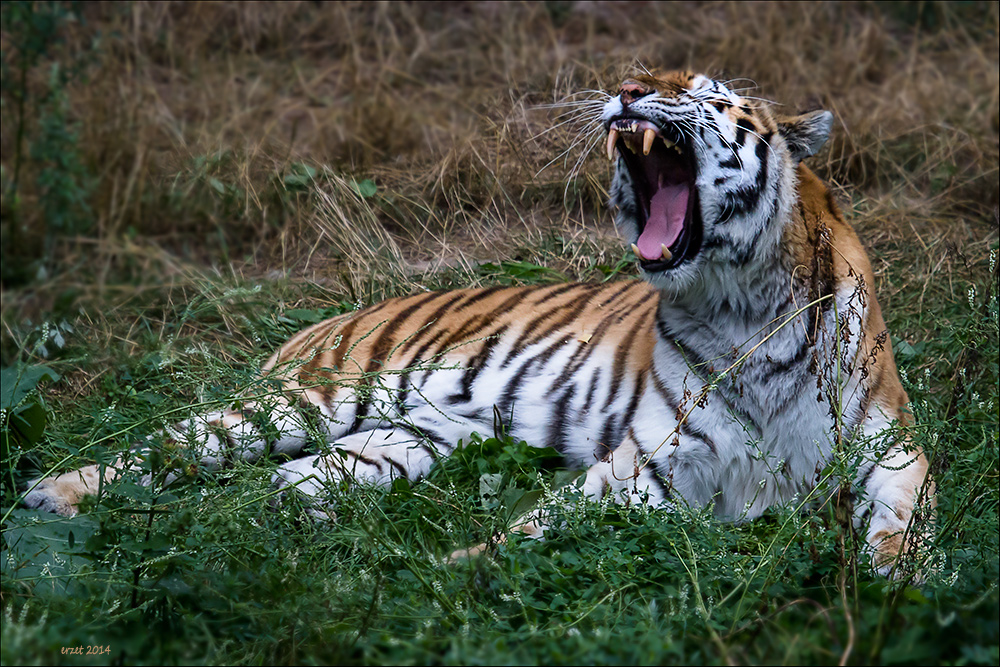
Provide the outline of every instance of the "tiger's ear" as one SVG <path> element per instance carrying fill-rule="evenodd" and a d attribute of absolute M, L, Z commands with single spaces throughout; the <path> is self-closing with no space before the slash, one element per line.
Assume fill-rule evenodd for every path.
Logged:
<path fill-rule="evenodd" d="M 833 116 L 831 112 L 823 110 L 818 110 L 797 116 L 778 118 L 779 131 L 786 141 L 793 159 L 799 161 L 816 153 L 826 141 L 832 128 Z"/>

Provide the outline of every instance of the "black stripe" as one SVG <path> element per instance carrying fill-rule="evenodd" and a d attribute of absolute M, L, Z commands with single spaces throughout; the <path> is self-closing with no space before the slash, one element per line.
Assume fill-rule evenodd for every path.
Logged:
<path fill-rule="evenodd" d="M 628 281 L 617 284 L 622 286 L 597 304 L 600 309 L 612 303 L 617 307 L 621 296 L 637 287 L 646 288 L 645 283 L 637 281 Z M 604 318 L 609 319 L 614 316 L 613 312 Z"/>
<path fill-rule="evenodd" d="M 595 446 L 595 456 L 598 461 L 602 460 L 606 455 L 618 447 L 621 443 L 621 429 L 622 423 L 618 420 L 616 415 L 609 413 L 600 439 Z"/>
<path fill-rule="evenodd" d="M 424 343 L 417 351 L 412 358 L 408 366 L 400 376 L 401 378 L 394 403 L 398 415 L 402 416 L 407 413 L 406 402 L 409 393 L 410 377 L 411 372 L 420 371 L 420 364 L 427 363 L 422 358 L 422 354 L 431 346 L 435 344 L 439 339 L 448 332 L 445 330 L 439 330 L 435 335 Z"/>
<path fill-rule="evenodd" d="M 475 290 L 473 293 L 466 298 L 464 303 L 457 307 L 456 310 L 461 311 L 489 298 L 498 292 L 510 289 L 509 287 L 503 286 L 493 286 L 487 288 Z"/>
<path fill-rule="evenodd" d="M 507 356 L 500 365 L 501 370 L 506 368 L 512 360 L 523 354 L 526 340 L 530 339 L 541 324 L 559 313 L 557 309 L 549 308 L 526 324 L 522 332 L 513 345 Z M 579 286 L 571 284 L 551 289 L 546 295 L 532 305 L 536 307 L 554 297 L 559 296 Z M 537 342 L 539 337 L 535 336 Z"/>
<path fill-rule="evenodd" d="M 742 169 L 742 164 L 737 153 L 734 151 L 728 159 L 720 163 L 721 167 L 736 169 Z M 716 185 L 719 185 L 728 179 L 721 178 L 716 180 Z"/>
<path fill-rule="evenodd" d="M 650 459 L 652 468 L 650 475 L 652 477 L 664 498 L 668 500 L 672 499 L 672 484 L 667 482 L 671 477 L 671 472 L 668 465 L 666 471 L 664 471 L 662 462 L 654 456 Z"/>
<path fill-rule="evenodd" d="M 375 373 L 380 367 L 384 367 L 386 359 L 380 358 L 389 354 L 392 340 L 398 329 L 416 312 L 427 303 L 440 298 L 450 296 L 449 292 L 434 292 L 417 299 L 388 322 L 373 345 L 365 372 L 368 377 L 362 378 L 360 385 L 374 386 L 374 378 L 370 376 Z M 359 432 L 365 419 L 367 419 L 370 405 L 369 398 L 372 392 L 354 390 L 354 395 L 360 398 L 354 420 L 350 428 L 349 433 Z"/>
<path fill-rule="evenodd" d="M 545 295 L 535 302 L 536 307 L 552 299 L 579 288 L 586 287 L 594 287 L 591 285 L 587 285 L 575 283 L 567 283 L 567 284 L 555 287 L 554 289 L 550 289 L 548 294 Z"/>
<path fill-rule="evenodd" d="M 425 427 L 420 427 L 404 422 L 394 422 L 393 427 L 403 430 L 413 435 L 417 438 L 417 442 L 416 447 L 421 449 L 428 453 L 432 458 L 437 459 L 442 451 L 447 457 L 455 448 L 455 444 L 446 440 L 439 434 Z M 438 451 L 428 445 L 427 442 L 434 444 L 438 449 Z"/>
<path fill-rule="evenodd" d="M 600 367 L 596 367 L 592 373 L 590 383 L 584 403 L 584 407 L 588 407 L 592 404 L 597 385 L 600 379 L 602 370 Z"/>
<path fill-rule="evenodd" d="M 556 321 L 550 323 L 547 328 L 543 329 L 535 334 L 531 339 L 525 342 L 525 346 L 530 346 L 543 340 L 562 328 L 566 326 L 578 318 L 580 314 L 588 305 L 588 297 L 592 295 L 595 286 L 591 285 L 579 285 L 583 292 L 583 294 L 576 298 L 572 307 L 568 308 L 562 308 L 555 312 L 562 316 Z"/>
<path fill-rule="evenodd" d="M 761 384 L 767 384 L 776 375 L 783 375 L 787 373 L 794 367 L 802 363 L 806 358 L 810 348 L 809 341 L 803 337 L 797 350 L 790 358 L 780 361 L 775 361 L 768 357 L 768 362 L 757 380 Z"/>
<path fill-rule="evenodd" d="M 549 425 L 547 439 L 548 445 L 552 447 L 562 454 L 566 452 L 566 437 L 569 429 L 566 422 L 570 407 L 571 402 L 575 393 L 575 385 L 570 385 L 560 398 L 555 402 L 553 415 Z"/>
<path fill-rule="evenodd" d="M 743 117 L 736 122 L 737 128 L 735 139 L 735 143 L 742 147 L 745 141 L 747 133 L 755 134 L 757 129 L 753 123 L 749 118 Z"/>
<path fill-rule="evenodd" d="M 406 479 L 408 479 L 408 472 L 406 468 L 400 463 L 392 459 L 387 456 L 383 456 L 383 459 L 389 463 L 397 472 L 399 477 Z"/>
<path fill-rule="evenodd" d="M 645 389 L 645 373 L 639 373 L 637 375 L 633 393 L 622 419 L 622 423 L 627 425 L 632 423 L 634 417 L 640 400 Z"/>
<path fill-rule="evenodd" d="M 703 379 L 701 373 L 697 369 L 702 369 L 702 372 L 712 372 L 712 368 L 706 359 L 685 344 L 677 337 L 670 332 L 665 322 L 659 317 L 657 317 L 657 326 L 658 332 L 662 338 L 669 342 L 674 344 L 679 350 L 688 366 L 698 377 Z"/>
<path fill-rule="evenodd" d="M 724 193 L 725 210 L 728 215 L 725 221 L 720 219 L 718 223 L 723 224 L 732 220 L 737 216 L 742 216 L 755 208 L 760 198 L 760 191 L 755 184 L 754 186 L 741 187 L 734 191 Z"/>
<path fill-rule="evenodd" d="M 726 206 L 726 210 L 729 214 L 726 223 L 735 216 L 742 216 L 753 210 L 759 204 L 762 194 L 766 189 L 769 170 L 768 160 L 769 148 L 765 140 L 760 140 L 754 150 L 758 161 L 758 170 L 754 185 L 740 188 L 734 191 L 725 193 L 724 198 Z M 765 138 L 771 138 L 770 133 Z"/>
<path fill-rule="evenodd" d="M 426 325 L 419 331 L 408 339 L 399 350 L 401 356 L 405 356 L 406 352 L 418 342 L 421 338 L 421 333 L 432 333 L 434 324 L 438 322 L 443 315 L 452 309 L 459 308 L 461 303 L 469 299 L 472 295 L 465 295 L 465 296 L 454 299 L 439 306 L 431 315 L 426 318 Z M 426 349 L 426 344 L 420 348 L 422 350 Z M 438 333 L 435 335 L 439 336 L 442 334 Z"/>
<path fill-rule="evenodd" d="M 713 454 L 717 454 L 717 447 L 713 440 L 706 434 L 698 429 L 694 428 L 685 418 L 681 423 L 680 433 L 686 437 L 700 440 Z"/>
<path fill-rule="evenodd" d="M 550 358 L 553 354 L 572 340 L 572 336 L 567 334 L 557 340 L 533 357 L 527 360 L 508 382 L 501 394 L 501 398 L 497 406 L 501 414 L 507 415 L 515 399 L 517 390 L 522 387 L 524 377 L 536 363 L 543 363 Z"/>
<path fill-rule="evenodd" d="M 679 405 L 677 399 L 670 390 L 659 375 L 654 367 L 652 370 L 653 384 L 654 389 L 662 397 L 664 401 L 674 412 L 676 415 Z"/>
<path fill-rule="evenodd" d="M 757 189 L 760 194 L 766 191 L 769 172 L 769 163 L 770 149 L 769 142 L 772 137 L 772 133 L 766 133 L 759 138 L 755 151 L 759 166 L 757 177 Z"/>
<path fill-rule="evenodd" d="M 386 323 L 382 331 L 372 347 L 366 372 L 371 373 L 377 371 L 380 367 L 384 367 L 387 360 L 382 358 L 390 353 L 395 334 L 406 322 L 410 317 L 425 305 L 440 298 L 451 296 L 449 292 L 433 292 L 417 299 Z"/>
<path fill-rule="evenodd" d="M 627 437 L 635 443 L 637 451 L 642 458 L 646 468 L 653 467 L 648 475 L 659 489 L 663 496 L 668 499 L 671 498 L 671 491 L 666 481 L 669 477 L 662 472 L 659 460 L 650 454 L 646 452 L 638 438 L 637 438 L 633 429 L 629 427 Z M 638 477 L 635 481 L 638 482 Z"/>
<path fill-rule="evenodd" d="M 604 411 L 608 410 L 617 397 L 618 391 L 621 384 L 625 378 L 628 358 L 630 354 L 633 341 L 641 328 L 648 328 L 644 317 L 640 317 L 628 332 L 620 343 L 616 352 L 611 372 L 611 384 L 608 395 L 604 405 Z"/>
<path fill-rule="evenodd" d="M 472 400 L 471 390 L 476 378 L 486 366 L 495 348 L 499 344 L 509 325 L 503 325 L 485 341 L 479 352 L 468 360 L 466 368 L 460 383 L 461 391 L 444 399 L 450 405 L 455 405 L 459 403 L 466 403 Z"/>
<path fill-rule="evenodd" d="M 382 465 L 376 460 L 345 448 L 341 447 L 335 447 L 335 454 L 340 453 L 354 458 L 358 461 L 375 467 L 379 473 L 382 473 L 383 469 Z"/>
<path fill-rule="evenodd" d="M 732 266 L 744 266 L 754 255 L 754 239 L 736 245 L 731 239 L 716 237 L 707 242 L 703 243 L 703 247 L 708 248 L 724 248 L 729 262 Z"/>

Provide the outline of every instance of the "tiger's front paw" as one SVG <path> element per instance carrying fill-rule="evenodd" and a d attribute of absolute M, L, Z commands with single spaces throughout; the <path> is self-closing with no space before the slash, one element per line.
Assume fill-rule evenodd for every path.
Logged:
<path fill-rule="evenodd" d="M 33 481 L 28 484 L 29 491 L 22 500 L 27 507 L 55 513 L 67 517 L 75 516 L 78 512 L 78 504 L 86 496 L 97 492 L 99 484 L 99 468 L 96 464 L 60 475 Z"/>
<path fill-rule="evenodd" d="M 921 555 L 925 536 L 918 531 L 914 534 L 904 535 L 903 531 L 892 532 L 884 530 L 872 534 L 869 538 L 869 545 L 873 567 L 881 575 L 898 581 L 910 578 L 915 585 L 922 582 L 924 578 L 920 568 Z"/>
<path fill-rule="evenodd" d="M 333 505 L 325 500 L 329 495 L 328 486 L 331 482 L 321 468 L 318 474 L 315 465 L 314 456 L 306 459 L 298 459 L 287 462 L 279 467 L 272 477 L 272 487 L 278 492 L 275 497 L 276 504 L 283 503 L 292 496 L 303 505 L 305 514 L 315 520 L 325 523 L 337 523 L 337 516 Z"/>

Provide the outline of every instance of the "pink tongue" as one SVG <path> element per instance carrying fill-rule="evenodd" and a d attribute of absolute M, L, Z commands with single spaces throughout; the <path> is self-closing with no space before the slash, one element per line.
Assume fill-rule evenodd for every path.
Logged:
<path fill-rule="evenodd" d="M 662 256 L 661 244 L 669 247 L 676 241 L 682 231 L 688 203 L 689 187 L 687 182 L 661 186 L 651 198 L 649 215 L 644 229 L 637 242 L 642 257 L 648 260 L 656 260 Z"/>

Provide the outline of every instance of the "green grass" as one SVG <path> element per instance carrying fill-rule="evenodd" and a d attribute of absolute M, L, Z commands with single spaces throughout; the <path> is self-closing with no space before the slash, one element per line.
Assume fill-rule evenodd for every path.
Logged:
<path fill-rule="evenodd" d="M 99 505 L 71 521 L 11 506 L 11 490 L 5 490 L 3 662 L 250 662 L 393 663 L 768 662 L 993 663 L 998 651 L 997 326 L 996 294 L 979 282 L 977 301 L 960 298 L 937 313 L 946 334 L 913 345 L 896 342 L 902 367 L 927 370 L 906 374 L 916 420 L 912 435 L 934 460 L 940 500 L 936 541 L 920 567 L 927 579 L 919 586 L 884 580 L 865 565 L 835 503 L 773 509 L 760 520 L 739 526 L 718 523 L 707 511 L 660 512 L 582 502 L 552 453 L 486 434 L 434 468 L 428 479 L 413 486 L 399 481 L 390 489 L 340 489 L 337 524 L 310 521 L 294 501 L 275 505 L 268 481 L 276 463 L 245 464 L 164 487 L 125 480 L 110 487 Z M 101 387 L 71 407 L 59 407 L 44 387 L 40 396 L 51 418 L 44 439 L 29 452 L 39 462 L 101 458 L 183 415 L 191 404 L 221 404 L 256 380 L 250 370 L 274 344 L 303 324 L 351 306 L 341 303 L 276 311 L 270 305 L 287 297 L 288 285 L 257 286 L 209 283 L 181 309 L 161 314 L 172 330 L 195 325 L 200 333 L 187 340 L 145 332 L 131 336 L 142 351 L 123 357 L 100 377 Z M 544 543 L 512 537 L 480 557 L 448 564 L 451 551 L 493 539 L 521 510 L 536 503 L 552 508 L 556 527 Z M 521 261 L 481 269 L 488 283 L 549 278 L 550 272 Z M 252 343 L 226 346 L 227 360 L 197 341 L 211 336 L 236 321 Z M 61 646 L 110 645 L 110 656 L 61 656 Z M 80 334 L 68 333 L 58 368 L 73 365 Z"/>
<path fill-rule="evenodd" d="M 3 480 L 0 486 L 0 659 L 4 664 L 197 663 L 768 663 L 995 664 L 1000 657 L 997 271 L 998 53 L 997 3 L 638 5 L 549 3 L 524 5 L 386 4 L 93 4 L 8 2 L 2 7 L 2 256 Z M 485 432 L 416 485 L 337 490 L 337 523 L 311 521 L 294 501 L 276 503 L 269 484 L 276 460 L 190 476 L 165 488 L 125 478 L 70 521 L 17 506 L 27 479 L 113 456 L 197 407 L 222 406 L 259 381 L 255 369 L 291 334 L 312 322 L 392 296 L 426 289 L 627 278 L 635 273 L 604 209 L 610 173 L 605 159 L 577 148 L 547 167 L 578 135 L 542 106 L 584 89 L 612 89 L 637 57 L 644 65 L 681 66 L 754 78 L 762 94 L 794 111 L 818 102 L 838 118 L 832 139 L 809 163 L 831 186 L 867 248 L 914 418 L 911 437 L 930 455 L 939 497 L 934 543 L 914 566 L 925 580 L 886 581 L 864 563 L 843 506 L 834 501 L 773 509 L 759 520 L 735 527 L 695 511 L 662 512 L 578 502 L 572 474 L 544 451 Z M 536 503 L 554 514 L 547 540 L 497 539 L 512 516 Z M 488 541 L 493 546 L 482 556 L 449 564 L 451 552 Z M 62 651 L 82 645 L 111 649 L 91 657 Z M 833 486 L 845 465 L 828 469 Z"/>

